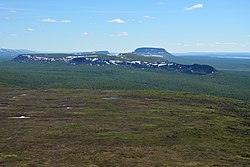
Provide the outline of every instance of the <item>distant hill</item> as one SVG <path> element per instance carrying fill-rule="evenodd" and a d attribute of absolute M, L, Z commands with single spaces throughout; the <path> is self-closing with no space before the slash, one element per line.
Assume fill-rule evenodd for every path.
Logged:
<path fill-rule="evenodd" d="M 138 48 L 132 53 L 143 56 L 156 57 L 165 57 L 165 58 L 169 56 L 174 56 L 168 52 L 163 48 L 159 48 L 145 47 L 140 47 L 142 48 Z"/>
<path fill-rule="evenodd" d="M 43 63 L 41 64 L 48 63 L 52 63 L 59 62 L 67 64 L 76 65 L 100 66 L 124 66 L 137 68 L 144 69 L 158 69 L 162 70 L 175 71 L 183 73 L 200 75 L 213 74 L 217 70 L 210 66 L 204 65 L 195 64 L 191 65 L 185 65 L 167 61 L 158 57 L 149 57 L 139 56 L 135 54 L 121 54 L 114 56 L 102 54 L 77 55 L 63 54 L 62 55 L 58 54 L 23 54 L 14 58 L 12 61 L 16 63 Z"/>
<path fill-rule="evenodd" d="M 35 52 L 30 50 L 14 49 L 10 49 L 0 48 L 0 58 L 3 59 L 11 59 L 21 54 L 26 54 L 35 53 Z"/>
<path fill-rule="evenodd" d="M 76 52 L 72 54 L 78 55 L 82 55 L 95 54 L 100 54 L 107 55 L 111 53 L 108 51 L 94 51 L 90 52 Z"/>
<path fill-rule="evenodd" d="M 110 54 L 110 51 L 104 51 L 82 52 L 76 52 L 72 54 L 64 53 L 52 53 L 54 54 L 47 53 L 33 54 L 28 52 L 32 51 L 21 50 L 22 52 L 15 51 L 13 55 L 17 56 L 11 61 L 18 63 L 50 63 L 59 62 L 74 65 L 89 65 L 104 66 L 115 65 L 134 67 L 144 69 L 157 69 L 173 71 L 177 71 L 182 73 L 203 75 L 216 73 L 216 69 L 211 66 L 198 64 L 186 65 L 168 61 L 173 56 L 163 48 L 141 47 L 143 48 L 137 48 L 134 52 L 130 53 Z"/>
<path fill-rule="evenodd" d="M 250 52 L 188 52 L 186 53 L 173 53 L 173 55 L 178 56 L 196 56 L 209 57 L 226 58 L 231 58 L 246 59 L 250 59 Z"/>
<path fill-rule="evenodd" d="M 202 64 L 206 64 L 212 66 L 221 71 L 232 71 L 245 72 L 249 72 L 250 70 L 250 53 L 248 52 L 191 52 L 187 53 L 173 53 L 173 57 L 168 58 L 169 61 L 173 61 L 178 63 L 187 64 L 195 64 L 193 63 Z"/>

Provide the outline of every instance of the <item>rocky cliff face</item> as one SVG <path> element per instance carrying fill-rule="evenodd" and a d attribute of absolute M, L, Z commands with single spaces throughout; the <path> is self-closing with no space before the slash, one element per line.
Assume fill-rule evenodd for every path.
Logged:
<path fill-rule="evenodd" d="M 13 59 L 12 61 L 18 63 L 46 63 L 61 62 L 73 65 L 80 65 L 101 66 L 113 65 L 118 66 L 126 66 L 143 69 L 160 69 L 164 70 L 175 71 L 190 74 L 202 75 L 211 74 L 215 73 L 216 71 L 217 70 L 212 67 L 207 65 L 200 65 L 196 64 L 192 65 L 185 65 L 172 62 L 167 62 L 163 61 L 159 62 L 150 62 L 135 60 L 131 61 L 133 60 L 122 59 L 118 60 L 110 58 L 110 59 L 106 58 L 104 59 L 97 56 L 92 56 L 94 55 L 89 56 L 85 55 L 86 56 L 69 56 L 61 58 L 55 58 L 43 57 L 35 55 L 30 55 L 26 54 L 24 55 L 20 55 Z"/>

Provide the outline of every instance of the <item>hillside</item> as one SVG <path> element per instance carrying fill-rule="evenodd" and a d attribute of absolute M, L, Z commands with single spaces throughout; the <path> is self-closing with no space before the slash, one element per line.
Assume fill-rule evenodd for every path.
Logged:
<path fill-rule="evenodd" d="M 0 167 L 250 167 L 250 20 L 250 0 L 136 0 L 121 1 L 113 0 L 77 0 L 73 1 L 45 0 L 40 1 L 24 0 L 0 0 Z"/>
<path fill-rule="evenodd" d="M 248 166 L 250 148 L 248 128 L 249 130 L 250 103 L 214 97 L 176 92 L 154 91 L 112 91 L 90 90 L 48 89 L 44 90 L 20 89 L 6 89 L 0 87 L 1 96 L 0 115 L 1 132 L 0 137 L 0 166 L 48 166 L 93 166 L 143 166 L 147 167 L 158 166 Z"/>

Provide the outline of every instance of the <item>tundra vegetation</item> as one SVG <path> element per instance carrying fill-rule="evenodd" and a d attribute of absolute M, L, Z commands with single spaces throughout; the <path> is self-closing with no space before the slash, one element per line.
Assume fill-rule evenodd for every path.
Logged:
<path fill-rule="evenodd" d="M 0 166 L 146 166 L 250 166 L 250 160 L 249 123 L 250 109 L 249 97 L 250 99 L 249 77 L 245 75 L 237 75 L 220 71 L 212 75 L 190 75 L 172 71 L 166 71 L 151 69 L 142 69 L 117 66 L 106 66 L 102 67 L 83 65 L 76 66 L 59 63 L 53 64 L 17 64 L 10 62 L 1 62 L 0 68 Z"/>

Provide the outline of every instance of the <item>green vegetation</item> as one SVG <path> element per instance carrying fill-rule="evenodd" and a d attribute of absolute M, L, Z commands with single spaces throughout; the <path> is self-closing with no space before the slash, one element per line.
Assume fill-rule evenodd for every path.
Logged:
<path fill-rule="evenodd" d="M 0 62 L 4 62 L 9 61 L 14 58 L 12 57 L 10 57 L 0 56 Z"/>
<path fill-rule="evenodd" d="M 56 89 L 40 90 L 10 88 L 2 84 L 0 88 L 1 95 L 0 100 L 1 104 L 0 109 L 0 166 L 105 166 L 109 167 L 116 166 L 239 166 L 248 166 L 250 162 L 249 122 L 250 104 L 245 102 L 201 95 L 174 92 L 156 91 L 114 91 Z M 30 117 L 26 119 L 11 118 L 20 116 Z"/>
<path fill-rule="evenodd" d="M 220 72 L 213 75 L 198 76 L 151 69 L 147 70 L 118 66 L 106 66 L 102 67 L 82 65 L 77 66 L 61 63 L 49 64 L 19 64 L 8 62 L 1 62 L 0 68 L 0 166 L 86 166 L 92 167 L 105 166 L 109 167 L 116 166 L 142 166 L 146 167 L 159 166 L 250 166 L 250 136 L 249 132 L 250 126 L 250 80 L 249 73 L 238 75 L 235 71 L 230 73 Z"/>
<path fill-rule="evenodd" d="M 199 76 L 190 75 L 167 71 L 147 70 L 126 67 L 108 66 L 102 67 L 81 65 L 77 66 L 62 64 L 17 64 L 8 62 L 0 63 L 0 82 L 6 83 L 14 86 L 29 88 L 43 88 L 41 89 L 54 88 L 101 89 L 110 90 L 172 90 L 213 95 L 233 98 L 245 100 L 250 100 L 250 77 L 243 75 L 237 75 L 221 72 L 213 75 Z"/>

